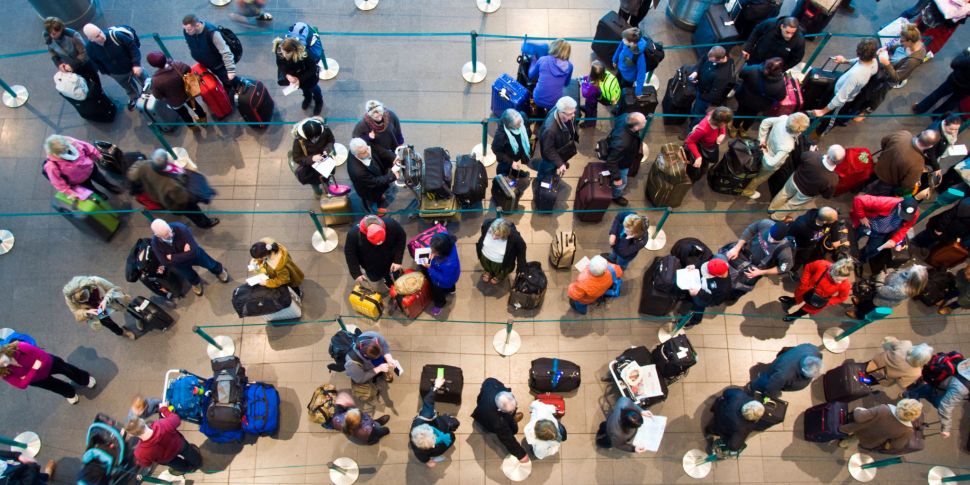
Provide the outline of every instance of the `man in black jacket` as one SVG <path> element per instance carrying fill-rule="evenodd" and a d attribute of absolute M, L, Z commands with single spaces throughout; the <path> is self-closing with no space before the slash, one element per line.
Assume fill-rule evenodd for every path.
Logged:
<path fill-rule="evenodd" d="M 355 138 L 350 141 L 348 151 L 347 170 L 355 191 L 361 199 L 367 212 L 375 212 L 380 208 L 387 208 L 395 198 L 397 186 L 392 183 L 400 177 L 401 171 L 396 158 L 388 160 L 379 158 L 382 151 L 374 151 L 363 139 Z"/>
<path fill-rule="evenodd" d="M 839 219 L 839 212 L 828 206 L 817 209 L 812 209 L 795 219 L 789 226 L 788 237 L 793 240 L 795 248 L 791 270 L 792 274 L 797 273 L 800 268 L 810 262 L 823 258 L 827 252 L 833 252 L 847 254 L 849 250 L 848 227 L 845 221 Z"/>
<path fill-rule="evenodd" d="M 527 453 L 515 436 L 518 431 L 518 422 L 522 420 L 523 414 L 517 411 L 517 403 L 509 388 L 495 378 L 487 378 L 483 383 L 477 399 L 477 405 L 472 414 L 473 419 L 488 432 L 495 433 L 507 451 L 518 459 L 522 464 L 530 461 Z"/>
<path fill-rule="evenodd" d="M 646 125 L 646 118 L 642 113 L 634 112 L 620 115 L 614 121 L 614 126 L 608 138 L 609 148 L 605 162 L 610 173 L 613 186 L 613 202 L 621 206 L 628 206 L 628 201 L 622 195 L 628 184 L 628 176 L 630 167 L 633 162 L 639 163 L 642 156 L 642 145 L 639 133 Z"/>
<path fill-rule="evenodd" d="M 809 203 L 817 197 L 822 197 L 828 199 L 832 197 L 839 182 L 839 176 L 835 172 L 836 167 L 845 159 L 845 149 L 840 145 L 835 144 L 830 146 L 824 155 L 820 154 L 814 145 L 810 150 L 797 154 L 801 161 L 783 187 L 772 200 L 768 209 L 771 219 L 780 221 L 792 215 L 792 211 Z"/>
<path fill-rule="evenodd" d="M 809 386 L 813 380 L 821 376 L 822 372 L 822 355 L 816 345 L 805 343 L 790 348 L 780 353 L 770 365 L 769 369 L 758 376 L 750 385 L 750 389 L 766 395 L 774 399 L 778 399 L 783 391 L 796 391 L 801 390 Z"/>
<path fill-rule="evenodd" d="M 928 112 L 944 98 L 947 99 L 932 112 L 936 115 L 953 111 L 957 106 L 961 99 L 970 94 L 970 48 L 966 48 L 952 60 L 950 66 L 952 71 L 946 79 L 932 92 L 919 102 L 912 105 L 912 111 L 919 114 Z"/>
<path fill-rule="evenodd" d="M 923 248 L 929 248 L 936 245 L 942 246 L 953 242 L 958 239 L 965 240 L 970 236 L 970 197 L 965 197 L 955 205 L 944 212 L 929 219 L 925 229 L 911 239 L 911 243 L 915 246 Z"/>
<path fill-rule="evenodd" d="M 776 19 L 767 19 L 757 25 L 746 42 L 742 47 L 742 56 L 748 65 L 760 64 L 770 58 L 779 57 L 783 59 L 785 71 L 792 68 L 803 59 L 805 48 L 805 40 L 799 29 L 799 21 L 793 17 L 783 17 Z"/>
<path fill-rule="evenodd" d="M 221 263 L 210 256 L 195 239 L 188 227 L 178 222 L 169 223 L 161 219 L 155 219 L 151 224 L 153 235 L 151 242 L 151 247 L 157 259 L 160 263 L 159 273 L 163 273 L 166 267 L 170 267 L 183 276 L 191 285 L 194 293 L 198 296 L 203 296 L 202 280 L 193 267 L 198 266 L 204 267 L 217 277 L 220 282 L 226 283 L 231 279 L 228 273 Z"/>
<path fill-rule="evenodd" d="M 704 118 L 710 106 L 716 107 L 723 105 L 728 94 L 735 84 L 736 80 L 733 66 L 725 48 L 720 46 L 714 46 L 709 50 L 707 59 L 699 62 L 688 79 L 697 84 L 696 91 L 697 95 L 691 109 L 692 118 L 688 129 L 692 128 Z"/>
<path fill-rule="evenodd" d="M 705 309 L 710 306 L 716 306 L 724 304 L 731 296 L 730 268 L 725 256 L 717 255 L 710 260 L 702 264 L 700 268 L 701 276 L 701 287 L 687 290 L 690 297 L 692 315 L 686 326 L 690 327 L 701 323 Z"/>
<path fill-rule="evenodd" d="M 351 275 L 355 280 L 357 284 L 364 284 L 368 281 L 374 283 L 382 280 L 389 288 L 393 283 L 390 273 L 401 270 L 406 240 L 406 233 L 399 223 L 392 219 L 383 219 L 374 215 L 367 215 L 359 223 L 351 227 L 345 242 L 345 258 Z"/>
<path fill-rule="evenodd" d="M 742 450 L 750 433 L 756 430 L 756 424 L 764 414 L 764 405 L 740 387 L 728 387 L 715 402 L 713 409 L 713 419 L 705 428 L 705 434 L 719 436 L 729 451 L 738 452 Z"/>
<path fill-rule="evenodd" d="M 539 180 L 554 173 L 561 177 L 565 174 L 569 161 L 577 152 L 576 144 L 579 137 L 576 121 L 577 101 L 565 95 L 557 101 L 555 108 L 551 110 L 541 126 L 538 136 L 541 161 L 537 168 Z"/>

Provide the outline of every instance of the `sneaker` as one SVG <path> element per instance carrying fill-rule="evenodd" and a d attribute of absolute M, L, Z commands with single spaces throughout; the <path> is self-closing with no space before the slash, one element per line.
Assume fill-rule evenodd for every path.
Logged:
<path fill-rule="evenodd" d="M 203 286 L 201 284 L 197 285 L 192 285 L 192 289 L 193 293 L 197 296 L 202 296 L 204 292 Z"/>
<path fill-rule="evenodd" d="M 431 315 L 436 317 L 441 313 L 442 309 L 441 307 L 433 306 L 430 310 L 429 312 Z"/>
<path fill-rule="evenodd" d="M 131 340 L 135 340 L 136 336 L 131 330 L 125 329 L 123 332 L 122 336 Z"/>
<path fill-rule="evenodd" d="M 523 418 L 524 416 L 522 412 L 517 412 L 514 414 L 514 418 L 515 422 L 520 422 Z"/>
<path fill-rule="evenodd" d="M 628 206 L 629 202 L 626 198 L 625 198 L 621 196 L 619 197 L 613 198 L 612 201 L 617 204 L 624 207 Z"/>
<path fill-rule="evenodd" d="M 893 89 L 898 89 L 902 88 L 907 84 L 908 80 L 909 79 L 905 79 L 898 84 L 894 86 L 893 85 Z"/>
<path fill-rule="evenodd" d="M 387 424 L 389 422 L 390 416 L 388 415 L 384 415 L 374 420 L 376 421 L 375 422 L 383 426 Z"/>
<path fill-rule="evenodd" d="M 226 269 L 223 269 L 223 270 L 218 277 L 219 281 L 223 283 L 228 283 L 230 279 L 230 275 Z"/>
<path fill-rule="evenodd" d="M 756 200 L 760 198 L 762 194 L 758 191 L 753 191 L 745 195 L 751 200 Z"/>
<path fill-rule="evenodd" d="M 76 393 L 73 397 L 69 398 L 67 398 L 67 401 L 72 405 L 76 405 L 79 401 L 79 397 Z"/>
<path fill-rule="evenodd" d="M 89 376 L 89 380 L 87 384 L 88 389 L 89 388 L 93 388 L 97 385 L 97 381 L 96 380 L 93 376 Z"/>
<path fill-rule="evenodd" d="M 263 13 L 256 17 L 257 22 L 258 21 L 272 21 L 274 17 L 270 14 L 265 12 Z"/>

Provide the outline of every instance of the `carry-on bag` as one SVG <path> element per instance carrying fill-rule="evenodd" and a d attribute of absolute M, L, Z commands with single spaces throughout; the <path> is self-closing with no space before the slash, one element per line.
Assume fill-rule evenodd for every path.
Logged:
<path fill-rule="evenodd" d="M 591 45 L 596 57 L 608 67 L 612 67 L 612 58 L 616 51 L 621 40 L 623 31 L 632 27 L 626 20 L 622 19 L 616 11 L 609 11 L 598 22 L 594 36 L 594 40 L 601 42 L 593 42 Z M 601 41 L 616 41 L 614 42 L 603 42 Z"/>
<path fill-rule="evenodd" d="M 811 407 L 805 411 L 804 428 L 804 437 L 806 441 L 823 443 L 846 438 L 846 434 L 839 431 L 839 427 L 847 422 L 849 413 L 847 402 L 837 401 L 819 404 Z"/>
<path fill-rule="evenodd" d="M 671 382 L 685 375 L 691 367 L 697 363 L 697 355 L 691 343 L 686 335 L 678 335 L 663 343 L 654 348 L 651 354 L 654 363 L 657 367 L 658 374 Z"/>
<path fill-rule="evenodd" d="M 411 319 L 417 318 L 431 302 L 430 285 L 428 279 L 423 273 L 408 269 L 402 275 L 396 278 L 394 283 L 390 289 L 390 296 L 397 304 L 400 309 Z"/>
<path fill-rule="evenodd" d="M 930 268 L 928 272 L 928 280 L 922 292 L 914 298 L 927 306 L 935 306 L 941 301 L 945 299 L 947 294 L 951 288 L 955 288 L 956 282 L 955 274 L 934 268 Z"/>
<path fill-rule="evenodd" d="M 238 78 L 237 90 L 235 97 L 238 111 L 244 120 L 248 122 L 266 122 L 271 120 L 275 108 L 275 104 L 268 90 L 262 81 Z M 260 124 L 256 125 L 250 125 L 255 128 L 264 129 L 269 125 L 266 124 Z"/>
<path fill-rule="evenodd" d="M 739 137 L 730 142 L 727 150 L 718 162 L 708 173 L 707 178 L 710 188 L 716 192 L 732 195 L 740 195 L 750 182 L 760 173 L 763 154 L 757 139 Z"/>
<path fill-rule="evenodd" d="M 832 70 L 827 69 L 829 62 L 833 60 L 828 57 L 821 67 L 811 69 L 805 77 L 801 85 L 804 111 L 820 109 L 826 106 L 834 96 L 836 80 L 848 67 L 844 70 L 839 70 L 840 64 L 836 64 Z M 850 66 L 848 63 L 844 66 Z"/>
<path fill-rule="evenodd" d="M 229 96 L 225 88 L 217 77 L 200 64 L 197 63 L 191 67 L 192 72 L 198 74 L 202 100 L 209 109 L 215 119 L 221 119 L 229 115 L 232 111 L 232 105 L 230 101 Z"/>
<path fill-rule="evenodd" d="M 570 361 L 556 358 L 538 358 L 531 362 L 529 378 L 529 386 L 531 390 L 538 392 L 569 392 L 578 388 L 581 383 L 581 370 L 578 365 Z"/>
<path fill-rule="evenodd" d="M 764 413 L 760 419 L 755 423 L 755 430 L 764 431 L 776 425 L 784 422 L 787 412 L 788 402 L 778 399 L 772 399 L 759 393 L 755 393 L 755 398 L 764 405 Z"/>
<path fill-rule="evenodd" d="M 452 197 L 451 187 L 452 177 L 452 163 L 449 152 L 443 148 L 439 147 L 431 147 L 425 149 L 423 153 L 423 162 L 421 169 L 422 189 L 425 197 L 433 199 L 444 199 Z"/>
<path fill-rule="evenodd" d="M 590 162 L 585 168 L 577 184 L 574 206 L 576 219 L 580 221 L 597 223 L 601 221 L 612 200 L 612 178 L 606 164 L 602 162 Z"/>
<path fill-rule="evenodd" d="M 455 172 L 453 177 L 452 192 L 457 199 L 460 206 L 466 208 L 481 203 L 486 195 L 488 184 L 488 177 L 485 166 L 473 155 L 459 155 L 455 163 Z"/>
<path fill-rule="evenodd" d="M 793 12 L 793 16 L 799 20 L 799 26 L 805 34 L 816 34 L 820 33 L 825 29 L 832 19 L 840 3 L 840 0 L 809 0 L 801 3 L 802 7 L 800 10 Z"/>
<path fill-rule="evenodd" d="M 245 413 L 244 400 L 245 374 L 238 362 L 238 357 L 233 361 L 221 362 L 226 366 L 216 371 L 207 389 L 210 399 L 206 413 L 206 423 L 212 428 L 223 431 L 232 431 L 241 429 L 243 417 Z M 213 367 L 216 368 L 217 362 L 213 360 Z"/>
<path fill-rule="evenodd" d="M 823 376 L 823 388 L 826 402 L 842 401 L 847 403 L 864 397 L 872 393 L 870 385 L 862 381 L 868 377 L 866 372 L 867 362 L 859 363 L 849 359 L 839 366 L 826 372 Z"/>
<path fill-rule="evenodd" d="M 245 284 L 234 289 L 232 296 L 232 304 L 239 317 L 264 316 L 285 309 L 292 303 L 291 293 L 287 286 L 272 288 L 260 285 L 252 286 Z"/>
<path fill-rule="evenodd" d="M 458 214 L 458 202 L 456 198 L 452 196 L 445 198 L 430 198 L 425 194 L 420 197 L 418 212 L 418 216 L 425 220 L 440 221 L 450 219 L 454 219 Z"/>
<path fill-rule="evenodd" d="M 514 109 L 520 112 L 529 112 L 529 107 L 530 93 L 528 89 L 517 81 L 511 76 L 507 74 L 503 74 L 496 79 L 492 85 L 491 106 L 492 114 L 496 117 L 500 117 L 506 109 Z"/>
<path fill-rule="evenodd" d="M 690 113 L 693 104 L 696 98 L 696 85 L 690 81 L 689 76 L 694 70 L 694 65 L 685 65 L 678 68 L 673 75 L 668 81 L 665 93 L 661 105 L 662 113 L 667 114 L 680 114 L 685 115 Z M 665 116 L 663 119 L 664 125 L 681 125 L 687 122 L 688 117 Z"/>
<path fill-rule="evenodd" d="M 462 369 L 458 367 L 446 365 L 427 364 L 423 366 L 419 383 L 419 398 L 423 398 L 432 389 L 434 382 L 440 373 L 444 379 L 444 385 L 435 392 L 435 401 L 455 404 L 460 406 L 462 398 L 463 382 L 464 382 Z"/>
<path fill-rule="evenodd" d="M 299 319 L 302 315 L 302 300 L 293 288 L 286 286 L 280 288 L 284 288 L 287 289 L 290 295 L 290 304 L 286 307 L 271 313 L 263 315 L 263 318 L 268 322 L 272 322 Z"/>
<path fill-rule="evenodd" d="M 433 226 L 419 233 L 408 241 L 407 246 L 408 251 L 413 260 L 416 250 L 430 247 L 431 239 L 436 235 L 442 233 L 447 233 L 447 230 L 443 224 L 434 224 Z"/>
<path fill-rule="evenodd" d="M 353 222 L 354 217 L 352 214 L 351 203 L 349 195 L 337 196 L 325 195 L 320 198 L 320 209 L 326 225 L 330 226 L 346 224 Z"/>
<path fill-rule="evenodd" d="M 668 143 L 662 146 L 656 159 L 649 170 L 645 187 L 645 196 L 655 207 L 679 207 L 693 186 L 686 169 L 687 160 L 682 144 Z"/>
<path fill-rule="evenodd" d="M 682 238 L 674 243 L 670 251 L 670 255 L 676 257 L 682 268 L 688 266 L 692 265 L 698 268 L 713 257 L 713 253 L 708 246 L 698 239 L 694 238 Z"/>
<path fill-rule="evenodd" d="M 359 284 L 354 286 L 348 298 L 349 302 L 354 310 L 358 313 L 374 320 L 379 320 L 384 310 L 384 306 L 382 296 L 377 292 Z"/>
<path fill-rule="evenodd" d="M 641 287 L 641 296 L 638 308 L 639 313 L 658 316 L 664 316 L 669 314 L 674 308 L 679 299 L 678 295 L 659 290 L 655 286 L 655 276 L 659 273 L 664 273 L 669 271 L 670 260 L 661 257 L 657 257 L 653 261 L 645 273 L 643 279 L 643 283 Z"/>
<path fill-rule="evenodd" d="M 149 124 L 178 122 L 182 121 L 177 112 L 166 103 L 159 100 L 152 95 L 151 88 L 151 78 L 145 84 L 141 94 L 136 101 L 136 108 L 147 120 Z M 167 133 L 176 131 L 177 126 L 170 125 L 160 125 L 156 127 L 161 131 Z"/>
<path fill-rule="evenodd" d="M 566 412 L 565 400 L 561 395 L 553 393 L 543 393 L 535 395 L 535 399 L 545 404 L 551 405 L 555 407 L 554 417 L 558 418 L 562 418 Z"/>
<path fill-rule="evenodd" d="M 174 318 L 160 306 L 141 296 L 136 296 L 126 308 L 130 314 L 143 323 L 145 330 L 167 330 L 174 322 Z"/>
<path fill-rule="evenodd" d="M 659 104 L 659 99 L 657 91 L 655 87 L 651 85 L 647 85 L 642 88 L 642 95 L 636 96 L 634 88 L 623 88 L 620 97 L 615 114 L 617 116 L 624 113 L 638 112 L 648 117 L 655 113 L 656 109 Z"/>
<path fill-rule="evenodd" d="M 551 244 L 549 258 L 551 267 L 557 269 L 567 269 L 571 268 L 574 262 L 576 249 L 576 236 L 574 232 L 557 231 L 556 235 Z"/>
<path fill-rule="evenodd" d="M 166 385 L 162 397 L 164 401 L 168 402 L 178 416 L 184 420 L 197 424 L 202 421 L 204 414 L 204 400 L 205 380 L 200 377 L 190 373 L 176 369 L 171 369 L 166 375 Z M 173 374 L 180 376 L 173 379 L 168 378 Z"/>
<path fill-rule="evenodd" d="M 492 183 L 491 193 L 496 209 L 500 209 L 504 212 L 508 212 L 516 209 L 519 201 L 526 188 L 530 186 L 530 177 L 528 176 L 514 178 L 504 175 L 499 174 L 494 177 Z"/>
<path fill-rule="evenodd" d="M 256 382 L 246 387 L 245 394 L 245 401 L 246 411 L 242 423 L 242 428 L 245 433 L 257 435 L 272 435 L 279 429 L 280 397 L 276 388 L 270 384 Z"/>
<path fill-rule="evenodd" d="M 932 248 L 926 261 L 930 266 L 937 269 L 946 270 L 954 267 L 966 261 L 970 253 L 963 247 L 959 240 L 945 244 L 938 244 Z"/>
<path fill-rule="evenodd" d="M 692 37 L 692 44 L 701 46 L 694 49 L 699 60 L 706 61 L 711 45 L 724 45 L 741 40 L 737 29 L 731 17 L 724 4 L 717 3 L 710 5 L 698 23 Z"/>
<path fill-rule="evenodd" d="M 106 242 L 110 241 L 120 227 L 120 221 L 118 215 L 114 213 L 96 213 L 102 211 L 110 211 L 115 210 L 109 203 L 93 192 L 87 199 L 72 199 L 62 192 L 57 192 L 52 202 L 52 208 L 57 212 L 63 214 L 65 218 L 82 232 L 99 238 Z"/>
<path fill-rule="evenodd" d="M 545 212 L 554 210 L 560 189 L 561 180 L 558 176 L 554 175 L 548 175 L 542 178 L 536 178 L 533 182 L 533 193 L 534 203 L 537 211 L 541 211 Z"/>
<path fill-rule="evenodd" d="M 509 297 L 508 306 L 517 309 L 534 309 L 539 308 L 542 304 L 546 290 L 548 281 L 546 276 L 542 269 L 540 262 L 533 261 L 526 263 L 526 268 L 519 268 L 512 285 Z"/>
<path fill-rule="evenodd" d="M 784 115 L 788 115 L 801 110 L 803 104 L 801 82 L 788 72 L 784 73 L 784 81 L 786 89 L 786 95 L 782 100 L 775 103 L 765 112 L 766 116 L 774 117 Z"/>
<path fill-rule="evenodd" d="M 64 99 L 75 108 L 78 113 L 83 119 L 96 122 L 108 123 L 113 122 L 117 114 L 117 108 L 113 101 L 108 97 L 100 86 L 90 88 L 85 99 L 79 100 L 60 94 Z"/>

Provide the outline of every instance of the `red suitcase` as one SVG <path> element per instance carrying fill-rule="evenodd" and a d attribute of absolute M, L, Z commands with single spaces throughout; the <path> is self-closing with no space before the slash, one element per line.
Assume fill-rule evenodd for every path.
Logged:
<path fill-rule="evenodd" d="M 855 192 L 859 190 L 872 175 L 874 168 L 872 155 L 869 149 L 865 148 L 846 148 L 846 155 L 844 160 L 836 166 L 835 172 L 839 177 L 839 182 L 835 190 L 836 196 L 849 192 Z"/>
<path fill-rule="evenodd" d="M 536 395 L 536 400 L 537 400 L 543 403 L 553 405 L 556 409 L 554 415 L 558 418 L 562 418 L 565 414 L 566 411 L 564 398 L 561 395 L 552 393 L 544 393 Z"/>
<path fill-rule="evenodd" d="M 612 200 L 612 182 L 610 174 L 605 163 L 601 162 L 591 162 L 585 168 L 577 186 L 574 207 L 577 211 L 575 215 L 576 219 L 585 222 L 601 222 L 604 215 Z"/>
<path fill-rule="evenodd" d="M 220 119 L 226 117 L 232 112 L 232 107 L 226 90 L 219 79 L 213 74 L 198 63 L 192 66 L 192 72 L 200 76 L 200 80 L 201 94 L 203 101 L 209 109 L 215 119 Z"/>
<path fill-rule="evenodd" d="M 390 296 L 406 316 L 411 319 L 417 318 L 431 302 L 430 285 L 428 278 L 424 277 L 424 283 L 420 290 L 412 294 L 406 295 L 400 295 L 393 284 L 390 289 Z M 414 270 L 406 270 L 406 274 Z"/>
<path fill-rule="evenodd" d="M 801 110 L 803 102 L 800 82 L 789 73 L 785 73 L 784 78 L 786 86 L 786 97 L 782 100 L 776 103 L 766 111 L 766 116 L 775 116 L 788 115 Z"/>

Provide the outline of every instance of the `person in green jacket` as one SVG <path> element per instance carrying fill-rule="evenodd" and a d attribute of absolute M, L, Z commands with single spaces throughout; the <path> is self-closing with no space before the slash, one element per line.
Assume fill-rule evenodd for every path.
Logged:
<path fill-rule="evenodd" d="M 581 94 L 584 99 L 582 111 L 586 118 L 595 118 L 597 114 L 597 103 L 609 107 L 614 106 L 619 100 L 621 93 L 621 88 L 618 80 L 614 74 L 607 70 L 604 64 L 598 60 L 594 60 L 591 65 L 590 74 L 581 79 Z M 581 128 L 595 128 L 596 120 L 588 120 L 581 123 Z"/>

